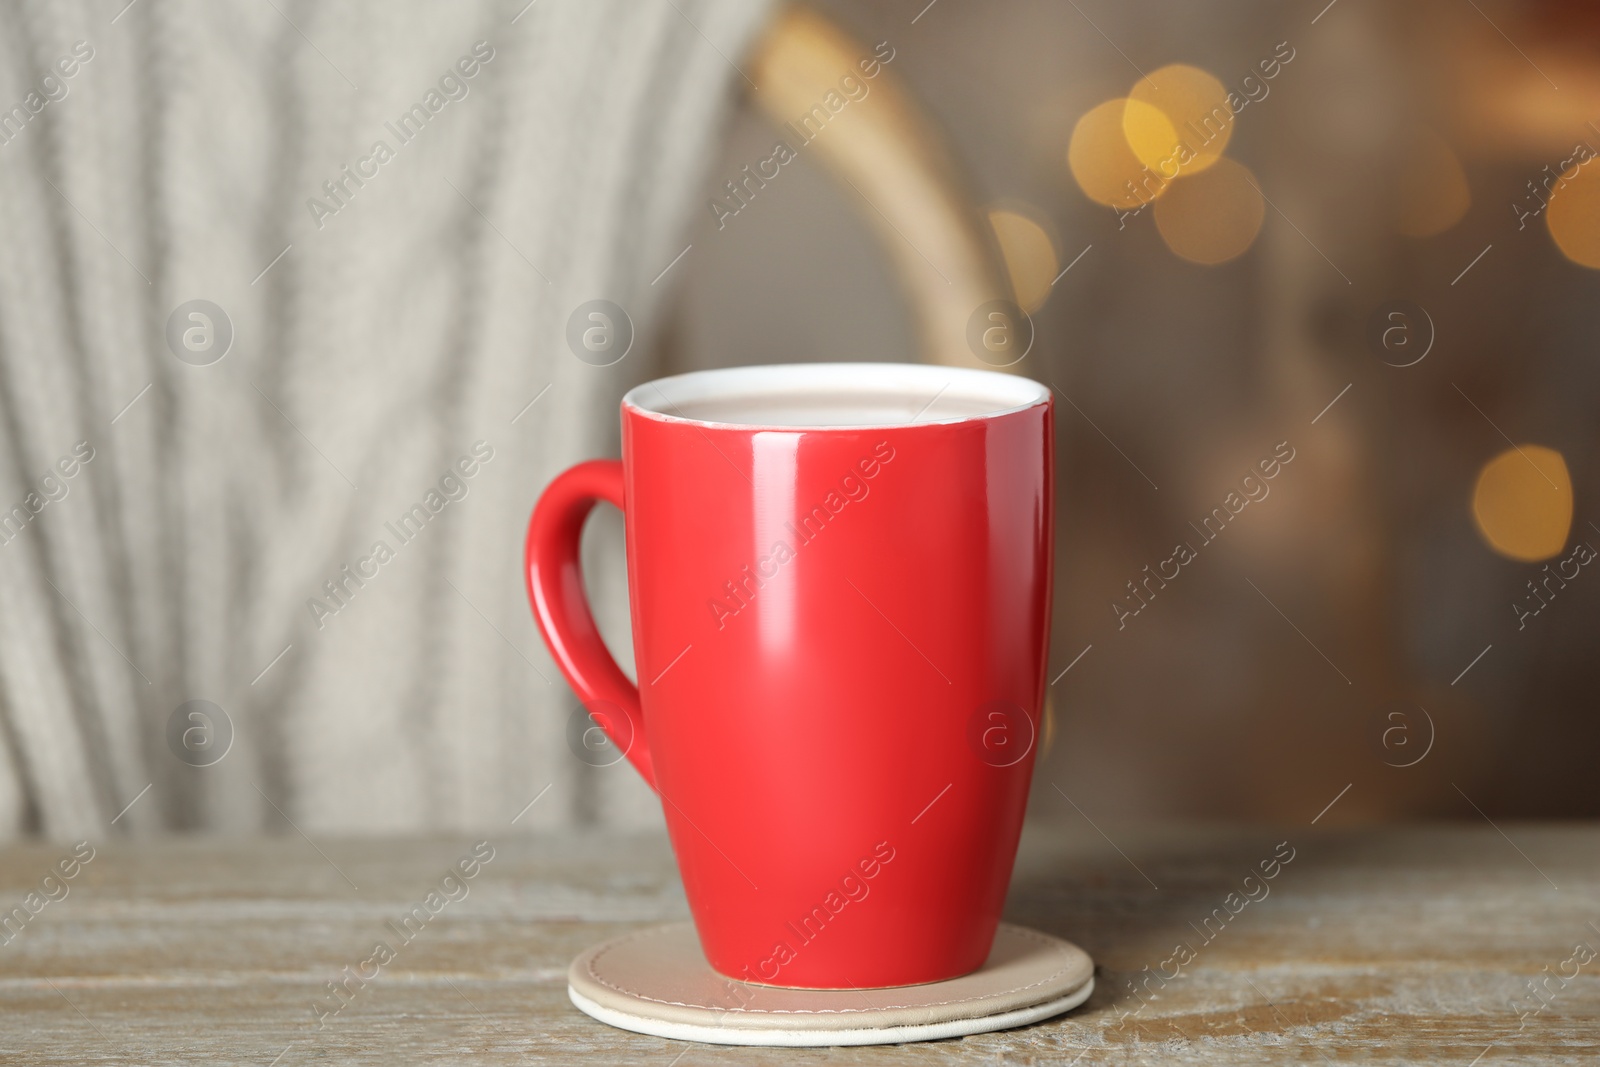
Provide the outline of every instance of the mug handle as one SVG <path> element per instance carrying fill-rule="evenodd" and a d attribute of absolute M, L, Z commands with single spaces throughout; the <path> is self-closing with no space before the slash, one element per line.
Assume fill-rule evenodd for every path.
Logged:
<path fill-rule="evenodd" d="M 531 515 L 525 545 L 525 577 L 529 599 L 538 625 L 549 650 L 569 684 L 586 706 L 601 700 L 620 708 L 628 721 L 629 737 L 620 737 L 610 717 L 590 709 L 590 716 L 621 749 L 654 791 L 656 783 L 645 734 L 638 689 L 622 672 L 602 641 L 585 594 L 580 559 L 580 540 L 586 518 L 597 503 L 603 500 L 624 511 L 623 465 L 614 459 L 582 462 L 557 476 L 545 489 Z"/>

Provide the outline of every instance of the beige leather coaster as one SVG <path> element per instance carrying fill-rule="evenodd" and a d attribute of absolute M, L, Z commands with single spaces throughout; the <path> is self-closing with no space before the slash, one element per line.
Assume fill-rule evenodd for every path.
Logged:
<path fill-rule="evenodd" d="M 707 964 L 692 925 L 686 922 L 640 930 L 593 947 L 576 958 L 569 969 L 569 997 L 578 1008 L 598 1020 L 628 1030 L 668 1038 L 720 1044 L 800 1047 L 899 1043 L 955 1037 L 1009 1028 L 1050 1018 L 1084 1002 L 1093 990 L 1093 962 L 1083 950 L 1061 939 L 1013 925 L 1000 924 L 988 962 L 977 972 L 942 982 L 884 989 L 820 990 L 781 988 L 740 982 L 720 976 Z"/>

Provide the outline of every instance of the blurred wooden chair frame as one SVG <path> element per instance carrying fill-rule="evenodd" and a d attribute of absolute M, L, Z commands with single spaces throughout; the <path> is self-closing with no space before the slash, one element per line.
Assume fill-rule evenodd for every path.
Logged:
<path fill-rule="evenodd" d="M 990 228 L 974 202 L 939 131 L 912 98 L 894 69 L 884 66 L 873 80 L 870 95 L 853 104 L 813 142 L 812 152 L 850 192 L 878 234 L 909 301 L 925 362 L 972 367 L 981 366 L 966 342 L 967 322 L 978 307 L 992 300 L 1014 298 Z M 796 121 L 838 89 L 841 77 L 860 74 L 856 63 L 873 51 L 811 7 L 796 3 L 779 11 L 756 46 L 753 58 L 754 104 L 779 127 Z"/>

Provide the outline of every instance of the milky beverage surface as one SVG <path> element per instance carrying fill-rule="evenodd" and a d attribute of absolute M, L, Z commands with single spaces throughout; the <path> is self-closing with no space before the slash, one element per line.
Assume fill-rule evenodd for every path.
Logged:
<path fill-rule="evenodd" d="M 828 427 L 896 425 L 971 417 L 1003 410 L 1007 405 L 985 398 L 930 389 L 923 395 L 899 391 L 794 391 L 701 398 L 678 404 L 671 413 L 687 418 L 710 422 L 779 427 Z"/>

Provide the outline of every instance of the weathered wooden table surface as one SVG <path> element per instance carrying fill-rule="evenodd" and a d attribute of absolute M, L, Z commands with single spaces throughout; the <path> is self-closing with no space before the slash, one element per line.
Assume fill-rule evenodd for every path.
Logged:
<path fill-rule="evenodd" d="M 444 878 L 475 842 L 318 842 L 295 837 L 235 843 L 178 839 L 144 845 L 98 843 L 86 864 L 67 847 L 32 845 L 0 852 L 0 907 L 15 910 L 0 930 L 0 1062 L 43 1064 L 141 1063 L 278 1064 L 464 1062 L 512 1065 L 595 1061 L 661 1067 L 746 1063 L 1441 1063 L 1596 1062 L 1600 1056 L 1600 828 L 1507 825 L 1320 832 L 1106 827 L 1115 845 L 1089 830 L 1030 826 L 1010 898 L 1009 919 L 1072 938 L 1097 958 L 1099 987 L 1088 1005 L 1060 1019 L 1014 1031 L 918 1045 L 857 1049 L 761 1050 L 685 1044 L 612 1030 L 582 1015 L 566 1001 L 565 966 L 585 946 L 637 925 L 685 917 L 687 907 L 663 838 L 588 834 L 494 840 L 493 858 L 459 883 Z M 1259 865 L 1292 853 L 1266 882 Z M 416 904 L 427 921 L 402 922 Z"/>

